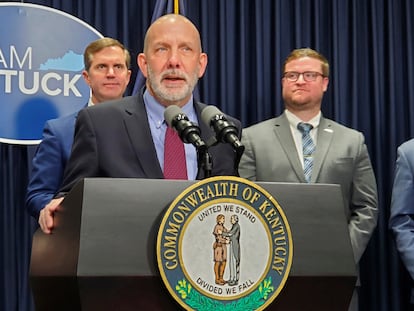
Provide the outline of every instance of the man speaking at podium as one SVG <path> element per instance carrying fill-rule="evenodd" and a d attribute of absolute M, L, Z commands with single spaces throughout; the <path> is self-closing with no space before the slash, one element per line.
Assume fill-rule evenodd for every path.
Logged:
<path fill-rule="evenodd" d="M 169 14 L 161 17 L 150 26 L 145 37 L 143 53 L 139 54 L 137 60 L 139 68 L 147 79 L 145 88 L 140 94 L 105 103 L 95 107 L 88 107 L 78 114 L 72 151 L 66 170 L 62 186 L 57 197 L 47 207 L 41 227 L 45 233 L 51 233 L 54 225 L 53 216 L 64 195 L 80 180 L 87 177 L 107 177 L 120 178 L 187 179 L 191 180 L 205 178 L 203 172 L 198 172 L 197 152 L 194 146 L 185 143 L 184 168 L 174 171 L 185 174 L 180 176 L 168 173 L 167 166 L 169 155 L 177 156 L 171 161 L 178 163 L 179 155 L 183 148 L 170 151 L 164 157 L 164 143 L 168 126 L 164 120 L 164 112 L 168 106 L 177 105 L 189 121 L 199 126 L 201 139 L 206 143 L 215 135 L 209 125 L 198 122 L 202 111 L 207 105 L 194 101 L 192 94 L 199 78 L 203 76 L 207 65 L 207 55 L 202 52 L 200 35 L 194 24 L 182 15 Z M 217 144 L 208 149 L 212 159 L 211 176 L 228 175 L 237 175 L 234 151 L 230 144 Z M 239 138 L 241 135 L 241 124 L 237 119 L 227 117 L 237 128 Z M 182 144 L 181 140 L 172 146 Z"/>

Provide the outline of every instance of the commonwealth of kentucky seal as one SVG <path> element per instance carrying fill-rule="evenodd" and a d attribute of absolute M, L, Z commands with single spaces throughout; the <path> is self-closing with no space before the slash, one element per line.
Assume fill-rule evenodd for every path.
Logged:
<path fill-rule="evenodd" d="M 157 239 L 157 257 L 160 274 L 169 292 L 178 303 L 187 310 L 263 310 L 278 296 L 286 282 L 291 267 L 293 252 L 292 235 L 286 218 L 275 198 L 260 186 L 243 178 L 225 176 L 209 178 L 195 183 L 183 191 L 171 204 L 163 217 Z"/>

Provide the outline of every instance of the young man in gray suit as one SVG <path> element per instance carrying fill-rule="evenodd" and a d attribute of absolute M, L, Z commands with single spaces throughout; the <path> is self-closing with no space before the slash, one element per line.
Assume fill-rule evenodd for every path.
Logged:
<path fill-rule="evenodd" d="M 329 63 L 323 55 L 309 48 L 293 50 L 285 61 L 283 70 L 282 89 L 285 111 L 281 116 L 259 123 L 243 130 L 242 141 L 245 147 L 245 151 L 239 166 L 240 176 L 252 180 L 259 181 L 340 184 L 348 213 L 348 224 L 355 262 L 358 263 L 365 250 L 377 223 L 377 191 L 376 182 L 363 134 L 323 117 L 321 113 L 321 104 L 323 96 L 328 87 L 329 79 Z M 351 303 L 350 310 L 357 310 L 357 297 L 356 291 Z M 300 130 L 303 122 L 311 130 L 307 135 Z"/>

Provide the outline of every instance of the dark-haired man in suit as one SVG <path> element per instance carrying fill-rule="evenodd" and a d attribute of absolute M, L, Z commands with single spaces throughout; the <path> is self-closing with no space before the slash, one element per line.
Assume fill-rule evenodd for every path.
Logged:
<path fill-rule="evenodd" d="M 61 186 L 64 172 L 70 153 L 73 141 L 77 112 L 69 115 L 47 121 L 43 131 L 43 138 L 32 161 L 33 165 L 32 173 L 27 190 L 26 207 L 31 215 L 38 220 L 41 226 L 43 220 L 42 211 L 55 195 Z M 84 106 L 92 106 L 107 101 L 122 98 L 130 80 L 131 72 L 130 68 L 131 58 L 129 51 L 116 39 L 105 37 L 91 42 L 84 51 L 84 69 L 82 73 L 84 80 L 90 86 L 91 94 L 88 103 Z"/>

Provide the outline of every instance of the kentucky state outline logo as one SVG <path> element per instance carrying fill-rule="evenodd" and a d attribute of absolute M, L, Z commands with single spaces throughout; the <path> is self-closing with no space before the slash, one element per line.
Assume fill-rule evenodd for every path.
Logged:
<path fill-rule="evenodd" d="M 293 252 L 292 238 L 290 228 L 282 209 L 272 195 L 254 183 L 242 178 L 226 176 L 208 178 L 192 185 L 183 191 L 172 203 L 167 210 L 162 220 L 157 239 L 157 257 L 160 274 L 169 292 L 176 301 L 187 310 L 262 310 L 278 296 L 285 284 L 292 264 Z"/>

